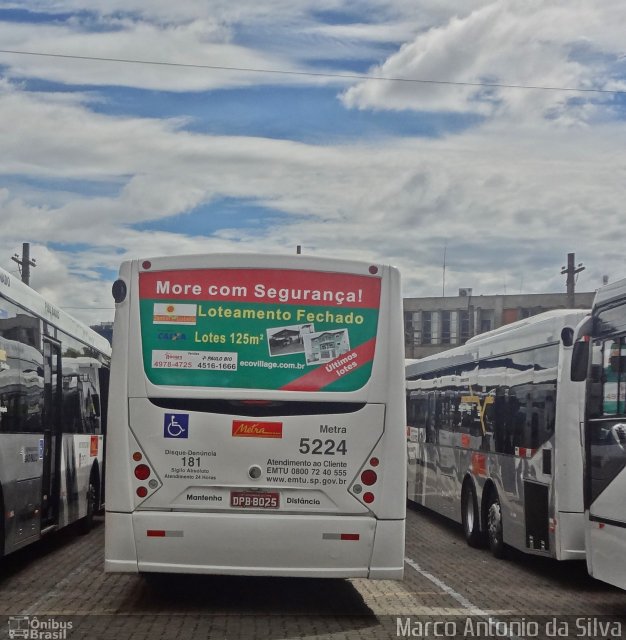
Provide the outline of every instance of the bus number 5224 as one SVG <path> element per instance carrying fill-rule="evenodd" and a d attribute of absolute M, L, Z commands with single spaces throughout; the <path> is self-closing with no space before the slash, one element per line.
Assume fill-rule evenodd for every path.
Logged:
<path fill-rule="evenodd" d="M 342 440 L 338 442 L 330 439 L 322 441 L 321 439 L 300 438 L 299 452 L 303 454 L 326 455 L 333 455 L 337 454 L 346 455 L 347 451 L 346 445 L 346 441 Z"/>

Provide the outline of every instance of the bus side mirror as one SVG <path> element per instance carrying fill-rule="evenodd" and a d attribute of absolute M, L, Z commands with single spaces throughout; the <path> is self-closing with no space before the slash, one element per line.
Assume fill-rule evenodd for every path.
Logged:
<path fill-rule="evenodd" d="M 577 341 L 574 345 L 571 364 L 571 380 L 575 382 L 580 382 L 586 380 L 588 370 L 590 346 L 590 342 L 584 341 Z"/>

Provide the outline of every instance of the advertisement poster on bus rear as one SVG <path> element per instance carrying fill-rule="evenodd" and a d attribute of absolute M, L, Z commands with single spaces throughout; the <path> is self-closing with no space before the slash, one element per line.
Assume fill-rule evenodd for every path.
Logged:
<path fill-rule="evenodd" d="M 256 269 L 188 269 L 139 273 L 139 289 L 143 358 L 146 375 L 153 384 L 162 385 L 305 391 L 354 391 L 364 386 L 370 378 L 375 349 L 380 303 L 381 279 L 377 276 L 297 270 Z"/>

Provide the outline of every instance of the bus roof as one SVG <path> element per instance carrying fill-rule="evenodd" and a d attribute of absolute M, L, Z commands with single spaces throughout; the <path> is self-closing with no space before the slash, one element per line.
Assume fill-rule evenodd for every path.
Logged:
<path fill-rule="evenodd" d="M 381 268 L 391 266 L 385 263 L 372 262 L 361 260 L 350 260 L 342 258 L 296 254 L 266 254 L 241 252 L 236 253 L 189 254 L 166 256 L 155 256 L 130 260 L 124 262 L 137 263 L 139 271 L 152 270 L 222 268 L 244 268 L 248 265 L 261 268 L 300 269 L 314 269 L 322 271 L 347 272 L 361 272 L 365 268 L 365 274 L 370 266 Z"/>
<path fill-rule="evenodd" d="M 621 279 L 621 280 L 608 284 L 600 288 L 596 293 L 593 305 L 594 312 L 596 312 L 603 308 L 615 306 L 619 304 L 623 304 L 626 297 L 626 279 Z"/>
<path fill-rule="evenodd" d="M 411 364 L 407 364 L 405 371 L 407 379 L 415 378 L 430 372 L 476 361 L 480 358 L 494 356 L 555 343 L 560 340 L 562 328 L 568 327 L 575 328 L 588 311 L 577 309 L 565 309 L 548 311 L 501 327 L 492 331 L 474 336 L 464 345 L 425 357 Z"/>
<path fill-rule="evenodd" d="M 111 347 L 108 340 L 55 305 L 49 302 L 37 292 L 4 270 L 0 268 L 0 296 L 5 298 L 37 316 L 66 333 L 107 356 L 111 355 Z"/>

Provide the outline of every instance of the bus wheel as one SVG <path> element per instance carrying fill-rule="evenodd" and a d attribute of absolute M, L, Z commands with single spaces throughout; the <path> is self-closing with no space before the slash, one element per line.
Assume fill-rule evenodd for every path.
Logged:
<path fill-rule="evenodd" d="M 504 553 L 503 531 L 502 520 L 502 514 L 500 502 L 496 491 L 494 490 L 491 496 L 487 514 L 487 532 L 489 547 L 493 555 L 497 558 L 504 558 Z"/>
<path fill-rule="evenodd" d="M 483 540 L 479 525 L 479 516 L 477 500 L 474 489 L 470 481 L 463 486 L 461 505 L 462 509 L 462 520 L 465 537 L 468 544 L 473 547 L 478 547 L 482 546 Z"/>
<path fill-rule="evenodd" d="M 87 513 L 85 517 L 80 520 L 78 530 L 81 535 L 85 535 L 90 532 L 93 526 L 96 497 L 96 492 L 94 484 L 90 481 L 87 493 Z"/>

